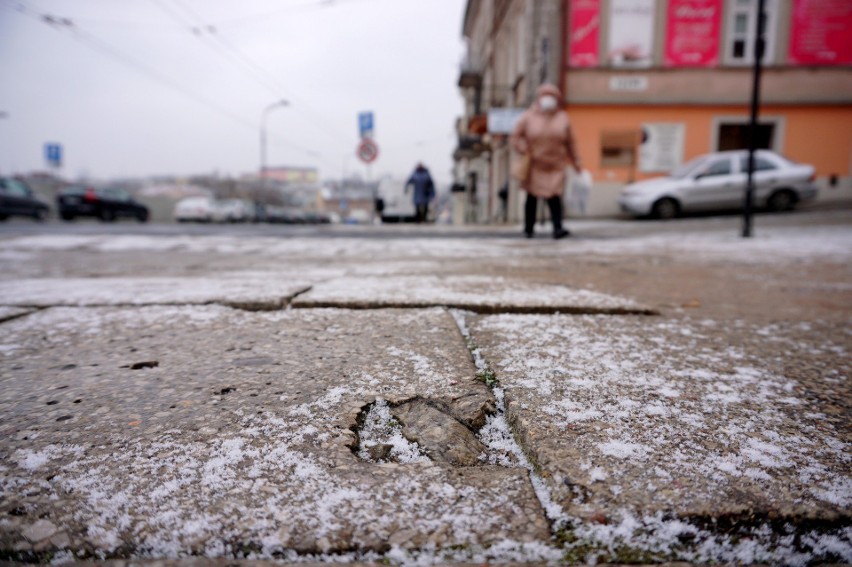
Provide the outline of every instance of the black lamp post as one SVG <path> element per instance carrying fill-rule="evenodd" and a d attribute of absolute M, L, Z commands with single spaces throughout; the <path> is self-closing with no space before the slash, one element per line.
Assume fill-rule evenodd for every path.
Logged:
<path fill-rule="evenodd" d="M 762 70 L 762 62 L 765 45 L 764 38 L 765 18 L 764 14 L 765 0 L 758 0 L 758 11 L 756 20 L 756 34 L 754 48 L 753 82 L 749 131 L 748 165 L 747 182 L 745 196 L 742 237 L 747 238 L 752 237 L 752 213 L 754 188 L 755 152 L 757 148 L 758 130 L 758 117 L 760 102 L 760 82 Z"/>

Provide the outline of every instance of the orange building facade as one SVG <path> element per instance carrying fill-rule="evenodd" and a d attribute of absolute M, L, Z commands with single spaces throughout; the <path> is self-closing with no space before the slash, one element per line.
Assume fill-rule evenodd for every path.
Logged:
<path fill-rule="evenodd" d="M 704 153 L 747 147 L 757 24 L 757 0 L 564 0 L 562 11 L 562 66 L 559 80 L 584 162 L 601 190 L 591 213 L 609 213 L 617 191 L 626 182 L 665 174 L 678 164 Z M 840 0 L 766 0 L 758 146 L 774 150 L 796 161 L 811 163 L 816 167 L 824 198 L 852 198 L 852 3 Z"/>
<path fill-rule="evenodd" d="M 544 82 L 557 84 L 562 89 L 583 162 L 593 175 L 594 185 L 584 215 L 618 215 L 617 197 L 624 183 L 665 174 L 682 163 L 704 153 L 747 147 L 759 0 L 468 0 L 461 31 L 468 47 L 458 80 L 466 108 L 457 123 L 459 144 L 455 152 L 456 187 L 464 192 L 467 222 L 520 221 L 524 194 L 509 174 L 512 153 L 506 141 L 507 117 L 516 116 L 531 104 L 536 87 Z M 815 166 L 821 191 L 817 200 L 852 200 L 852 0 L 765 0 L 760 106 L 757 145 Z"/>

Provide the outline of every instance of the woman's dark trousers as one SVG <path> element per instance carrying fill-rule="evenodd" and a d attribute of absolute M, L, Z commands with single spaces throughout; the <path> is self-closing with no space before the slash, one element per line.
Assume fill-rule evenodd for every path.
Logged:
<path fill-rule="evenodd" d="M 525 205 L 525 233 L 532 236 L 534 229 L 535 219 L 538 199 L 533 195 L 528 192 Z M 558 195 L 546 200 L 550 209 L 554 234 L 562 232 L 562 200 Z"/>

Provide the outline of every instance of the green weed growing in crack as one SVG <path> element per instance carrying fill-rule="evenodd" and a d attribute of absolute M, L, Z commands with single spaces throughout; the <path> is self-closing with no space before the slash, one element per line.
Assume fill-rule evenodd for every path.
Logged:
<path fill-rule="evenodd" d="M 499 381 L 498 381 L 494 372 L 490 367 L 486 367 L 485 369 L 478 371 L 476 375 L 478 379 L 484 382 L 488 387 L 492 389 L 499 386 Z"/>

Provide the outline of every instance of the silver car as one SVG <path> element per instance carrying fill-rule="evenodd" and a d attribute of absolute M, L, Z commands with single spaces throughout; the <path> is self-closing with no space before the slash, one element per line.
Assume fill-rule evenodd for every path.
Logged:
<path fill-rule="evenodd" d="M 739 150 L 702 155 L 677 168 L 670 175 L 629 184 L 622 191 L 619 202 L 622 211 L 639 216 L 653 216 L 659 218 L 672 218 L 684 212 L 716 210 L 733 210 L 743 206 L 747 181 L 748 161 L 748 151 Z M 766 150 L 758 150 L 755 155 L 754 188 L 754 207 L 777 211 L 791 210 L 799 203 L 816 197 L 815 170 L 813 166 L 795 163 L 776 153 Z"/>

